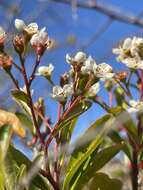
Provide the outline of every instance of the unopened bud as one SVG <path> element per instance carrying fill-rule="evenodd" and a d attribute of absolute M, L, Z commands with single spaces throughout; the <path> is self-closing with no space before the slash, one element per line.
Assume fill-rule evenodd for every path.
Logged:
<path fill-rule="evenodd" d="M 123 80 L 127 77 L 128 73 L 124 71 L 122 71 L 116 74 L 116 78 L 120 80 Z"/>
<path fill-rule="evenodd" d="M 1 53 L 0 56 L 0 66 L 5 69 L 10 69 L 13 63 L 13 61 L 12 57 L 4 53 Z"/>
<path fill-rule="evenodd" d="M 6 36 L 5 30 L 1 27 L 0 28 L 0 51 L 2 52 L 4 48 L 4 44 Z"/>
<path fill-rule="evenodd" d="M 25 47 L 24 42 L 24 38 L 21 36 L 15 36 L 13 40 L 13 45 L 17 53 L 22 53 L 24 50 L 24 45 Z"/>
<path fill-rule="evenodd" d="M 63 73 L 65 74 L 61 75 L 60 82 L 60 84 L 63 88 L 64 85 L 69 83 L 69 75 L 67 73 Z"/>

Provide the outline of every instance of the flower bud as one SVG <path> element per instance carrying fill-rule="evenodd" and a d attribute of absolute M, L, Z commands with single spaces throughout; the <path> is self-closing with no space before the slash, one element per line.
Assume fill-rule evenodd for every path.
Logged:
<path fill-rule="evenodd" d="M 22 32 L 26 26 L 24 21 L 20 19 L 15 19 L 15 25 L 16 29 L 20 32 Z"/>
<path fill-rule="evenodd" d="M 12 57 L 4 53 L 1 53 L 0 56 L 0 66 L 5 69 L 10 69 L 13 63 L 13 61 Z"/>
<path fill-rule="evenodd" d="M 51 46 L 52 42 L 49 38 L 48 33 L 42 30 L 32 36 L 31 40 L 30 41 L 31 44 L 35 50 L 36 54 L 40 56 L 42 56 L 46 49 L 49 49 Z"/>
<path fill-rule="evenodd" d="M 84 63 L 84 62 L 86 59 L 86 54 L 83 52 L 80 51 L 76 53 L 75 56 L 72 57 L 68 54 L 66 54 L 66 62 L 70 64 L 75 64 L 75 63 L 79 64 Z"/>
<path fill-rule="evenodd" d="M 0 29 L 0 51 L 2 52 L 4 49 L 4 44 L 6 36 L 6 34 L 3 28 L 1 26 Z"/>
<path fill-rule="evenodd" d="M 66 84 L 68 84 L 69 80 L 69 75 L 67 73 L 63 73 L 65 74 L 61 75 L 60 80 L 60 84 L 62 87 Z"/>
<path fill-rule="evenodd" d="M 15 36 L 13 40 L 13 45 L 17 53 L 22 53 L 24 50 L 24 45 L 25 47 L 24 42 L 24 38 L 20 36 Z"/>
<path fill-rule="evenodd" d="M 74 58 L 75 61 L 80 63 L 85 61 L 86 59 L 86 54 L 83 52 L 79 52 L 81 51 L 77 52 L 77 53 Z"/>
<path fill-rule="evenodd" d="M 123 80 L 127 77 L 128 73 L 124 71 L 120 71 L 122 72 L 117 73 L 115 77 L 120 80 Z"/>

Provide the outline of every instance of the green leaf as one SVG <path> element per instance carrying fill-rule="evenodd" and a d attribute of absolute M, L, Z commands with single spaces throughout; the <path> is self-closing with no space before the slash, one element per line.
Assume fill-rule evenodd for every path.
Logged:
<path fill-rule="evenodd" d="M 30 169 L 32 165 L 32 162 L 23 154 L 18 150 L 16 149 L 12 146 L 10 146 L 9 151 L 10 155 L 11 154 L 13 158 L 13 161 L 14 159 L 19 167 L 22 165 L 20 164 L 25 164 L 28 170 L 29 169 Z M 48 185 L 47 181 L 44 177 L 39 174 L 37 174 L 32 180 L 32 182 L 34 185 L 42 190 L 50 190 L 49 186 Z"/>
<path fill-rule="evenodd" d="M 113 107 L 109 109 L 108 108 L 108 112 L 115 115 L 121 113 L 121 111 L 123 111 L 122 107 L 118 106 L 114 107 Z"/>
<path fill-rule="evenodd" d="M 19 90 L 12 90 L 11 93 L 14 98 L 21 101 L 25 102 L 25 103 L 29 104 L 29 99 L 28 95 L 24 92 Z"/>
<path fill-rule="evenodd" d="M 130 137 L 130 139 L 131 137 L 133 141 L 138 142 L 139 138 L 138 140 L 137 130 L 136 126 L 129 113 L 127 112 L 123 112 L 125 120 L 126 121 L 122 122 L 124 127 L 125 127 L 126 130 Z"/>
<path fill-rule="evenodd" d="M 0 127 L 0 149 L 2 153 L 2 158 L 4 159 L 7 153 L 8 148 L 11 140 L 12 134 L 12 127 L 8 125 L 4 125 Z"/>
<path fill-rule="evenodd" d="M 111 146 L 102 150 L 91 157 L 90 163 L 86 169 L 83 168 L 79 171 L 78 172 L 76 176 L 79 180 L 75 183 L 73 180 L 73 187 L 71 183 L 70 182 L 70 186 L 72 186 L 71 190 L 72 189 L 76 190 L 81 189 L 88 183 L 91 178 L 95 176 L 97 171 L 99 170 L 107 163 L 122 149 L 124 145 L 122 144 L 116 144 L 118 145 Z M 76 188 L 73 188 L 74 187 Z"/>
<path fill-rule="evenodd" d="M 68 113 L 64 119 L 65 120 L 61 122 L 56 130 L 54 131 L 53 136 L 55 136 L 59 130 L 63 129 L 64 127 L 68 126 L 68 125 L 70 122 L 71 121 L 79 116 L 83 113 L 85 112 L 91 107 L 92 103 L 89 101 L 85 100 L 85 101 L 80 102 L 71 109 L 69 113 Z"/>
<path fill-rule="evenodd" d="M 72 108 L 68 114 L 66 116 L 64 120 L 64 123 L 68 122 L 79 116 L 83 113 L 87 111 L 92 105 L 93 104 L 89 101 L 87 100 L 80 102 Z"/>
<path fill-rule="evenodd" d="M 73 120 L 68 122 L 64 125 L 62 130 L 61 131 L 60 138 L 60 142 L 63 144 L 69 142 L 71 138 L 72 134 L 73 131 L 76 124 L 78 118 L 74 118 Z"/>
<path fill-rule="evenodd" d="M 2 157 L 2 152 L 0 149 L 0 190 L 5 190 L 5 172 L 4 161 Z"/>
<path fill-rule="evenodd" d="M 24 126 L 28 127 L 33 134 L 33 124 L 31 120 L 26 114 L 18 112 L 15 113 L 18 118 Z"/>
<path fill-rule="evenodd" d="M 107 177 L 109 176 L 103 173 L 96 173 L 95 177 L 92 180 L 89 184 L 88 187 L 88 189 L 95 190 L 100 190 L 98 189 L 103 190 L 121 190 L 122 188 L 122 184 L 120 180 L 113 178 L 114 179 Z"/>
<path fill-rule="evenodd" d="M 17 185 L 21 180 L 26 174 L 27 170 L 27 168 L 25 164 L 22 164 L 19 169 L 17 175 Z"/>
<path fill-rule="evenodd" d="M 73 177 L 81 166 L 96 150 L 101 143 L 103 139 L 107 134 L 109 130 L 112 125 L 112 124 L 115 120 L 115 118 L 111 117 L 105 124 L 105 120 L 101 122 L 104 126 L 103 125 L 101 129 L 97 134 L 94 130 L 93 132 L 93 127 L 92 125 L 92 130 L 89 130 L 89 133 L 85 132 L 85 135 L 82 136 L 83 141 L 82 142 L 78 141 L 80 144 L 77 143 L 77 145 L 80 147 L 75 148 L 71 156 L 70 162 L 69 163 L 67 167 L 66 177 L 65 178 L 63 186 L 63 190 L 65 190 L 69 189 L 69 184 Z M 87 139 L 89 139 L 87 143 L 86 142 Z M 97 127 L 95 124 L 95 128 Z M 88 147 L 87 145 L 88 143 Z"/>
<path fill-rule="evenodd" d="M 112 130 L 108 135 L 111 139 L 113 142 L 118 143 L 124 142 L 123 150 L 126 155 L 127 155 L 131 162 L 132 159 L 132 155 L 131 150 L 132 149 L 128 142 L 127 142 L 121 137 L 117 131 Z"/>
<path fill-rule="evenodd" d="M 14 161 L 9 153 L 7 153 L 7 156 L 6 156 L 4 164 L 5 164 L 5 183 L 6 189 L 11 190 L 15 189 L 19 190 L 15 187 L 17 187 L 18 181 L 17 182 L 18 168 L 19 170 L 18 166 L 17 166 L 15 161 Z"/>
<path fill-rule="evenodd" d="M 29 98 L 27 94 L 22 91 L 18 90 L 12 90 L 11 92 L 12 96 L 16 103 L 20 105 L 23 110 L 30 116 L 31 116 L 31 110 L 29 106 Z"/>

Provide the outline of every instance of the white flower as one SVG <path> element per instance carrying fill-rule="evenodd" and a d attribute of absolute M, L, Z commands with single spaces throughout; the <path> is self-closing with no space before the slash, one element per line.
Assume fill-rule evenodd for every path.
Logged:
<path fill-rule="evenodd" d="M 66 62 L 70 64 L 76 63 L 80 64 L 84 62 L 86 59 L 86 54 L 83 52 L 80 51 L 76 53 L 75 56 L 72 57 L 68 54 L 66 54 Z"/>
<path fill-rule="evenodd" d="M 85 61 L 82 67 L 81 68 L 81 72 L 84 74 L 90 74 L 91 72 L 95 72 L 94 71 L 97 67 L 97 65 L 94 59 L 90 56 L 89 56 Z"/>
<path fill-rule="evenodd" d="M 124 59 L 122 62 L 128 67 L 132 69 L 140 69 L 138 68 L 142 67 L 142 65 L 139 59 L 136 57 L 130 58 L 132 57 L 127 57 L 129 58 Z"/>
<path fill-rule="evenodd" d="M 69 95 L 70 97 L 73 93 L 73 84 L 71 83 L 72 84 L 67 84 L 63 86 L 63 88 L 60 86 L 54 86 L 52 92 L 51 97 L 56 100 L 60 102 L 64 102 Z"/>
<path fill-rule="evenodd" d="M 115 74 L 113 73 L 113 69 L 112 68 L 109 64 L 103 63 L 102 63 L 98 65 L 97 66 L 94 72 L 95 76 L 99 78 L 103 78 L 108 79 L 112 78 Z"/>
<path fill-rule="evenodd" d="M 142 59 L 143 59 L 141 55 L 141 53 L 143 45 L 143 38 L 134 37 L 132 38 L 127 38 L 123 43 L 123 45 L 116 49 L 113 49 L 113 53 L 116 54 L 118 54 L 117 60 L 120 61 L 126 65 L 127 67 L 135 69 L 141 69 L 143 68 L 142 63 Z"/>
<path fill-rule="evenodd" d="M 73 84 L 71 83 L 72 84 L 67 84 L 63 86 L 63 90 L 65 98 L 66 97 L 71 96 L 73 93 Z"/>
<path fill-rule="evenodd" d="M 42 46 L 46 48 L 49 48 L 50 46 L 51 40 L 49 38 L 48 33 L 43 30 L 40 31 L 33 35 L 30 41 L 31 45 L 37 47 L 35 46 L 39 47 Z"/>
<path fill-rule="evenodd" d="M 54 66 L 51 64 L 47 65 L 49 66 L 42 66 L 38 68 L 38 73 L 36 75 L 48 77 L 50 77 L 54 69 Z"/>
<path fill-rule="evenodd" d="M 56 100 L 61 102 L 66 100 L 65 99 L 65 98 L 63 94 L 63 88 L 59 86 L 54 86 L 52 92 L 51 97 Z"/>
<path fill-rule="evenodd" d="M 15 19 L 15 25 L 16 29 L 20 32 L 25 32 L 29 34 L 30 35 L 32 35 L 38 32 L 38 27 L 37 23 L 31 23 L 28 25 L 26 25 L 24 21 L 20 19 Z"/>
<path fill-rule="evenodd" d="M 88 92 L 87 96 L 88 94 L 88 97 L 95 97 L 99 91 L 100 89 L 100 85 L 98 81 L 97 83 L 96 83 L 89 88 Z"/>
<path fill-rule="evenodd" d="M 131 100 L 129 102 L 131 106 L 128 110 L 129 113 L 136 112 L 142 112 L 143 110 L 143 101 L 139 101 Z"/>

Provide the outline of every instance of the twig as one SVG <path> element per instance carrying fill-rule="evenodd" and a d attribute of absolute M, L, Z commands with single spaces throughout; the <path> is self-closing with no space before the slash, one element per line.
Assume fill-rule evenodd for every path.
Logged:
<path fill-rule="evenodd" d="M 17 89 L 21 89 L 19 87 L 18 81 L 16 80 L 11 72 L 12 71 L 6 70 L 5 69 L 6 72 L 9 76 L 15 85 Z"/>
<path fill-rule="evenodd" d="M 77 7 L 84 8 L 92 10 L 95 10 L 113 19 L 118 20 L 125 23 L 134 25 L 139 27 L 143 27 L 143 19 L 141 19 L 135 16 L 128 13 L 125 14 L 125 11 L 119 11 L 119 8 L 118 7 L 114 7 L 110 5 L 110 6 L 108 5 L 96 3 L 92 3 L 86 2 L 88 3 L 77 2 Z M 59 3 L 63 3 L 69 5 L 71 4 L 71 1 L 69 0 L 51 0 L 51 1 Z"/>
<path fill-rule="evenodd" d="M 60 120 L 60 121 L 57 122 L 54 127 L 46 143 L 46 144 L 47 149 L 52 140 L 60 124 L 65 118 L 67 115 L 71 110 L 77 103 L 78 102 L 83 98 L 80 96 L 79 96 L 69 105 L 71 106 L 67 108 L 63 114 Z"/>
<path fill-rule="evenodd" d="M 20 67 L 15 63 L 13 62 L 14 67 L 21 73 L 22 71 Z"/>
<path fill-rule="evenodd" d="M 40 61 L 40 57 L 38 56 L 36 59 L 36 64 L 35 62 L 34 68 L 30 77 L 29 82 L 29 86 L 31 86 L 33 79 L 34 81 L 36 71 L 38 66 L 39 66 Z"/>
<path fill-rule="evenodd" d="M 22 68 L 22 71 L 26 87 L 27 93 L 29 97 L 29 104 L 31 111 L 32 116 L 34 125 L 36 129 L 37 133 L 38 136 L 42 145 L 45 145 L 45 143 L 42 137 L 38 124 L 36 118 L 34 109 L 33 102 L 31 95 L 30 88 L 27 76 L 24 61 L 25 63 L 24 56 L 20 55 L 19 55 Z"/>

